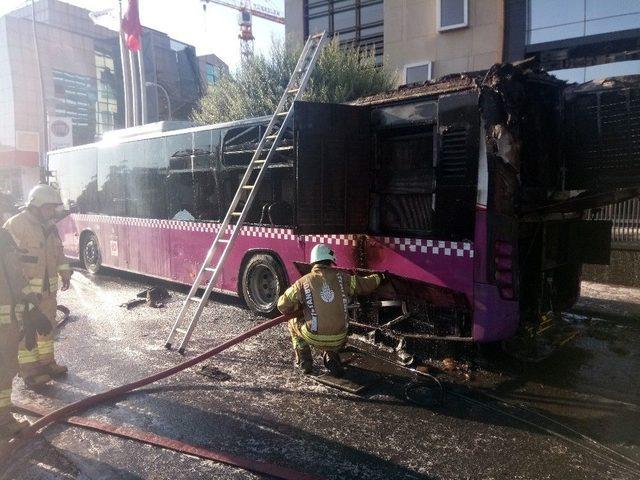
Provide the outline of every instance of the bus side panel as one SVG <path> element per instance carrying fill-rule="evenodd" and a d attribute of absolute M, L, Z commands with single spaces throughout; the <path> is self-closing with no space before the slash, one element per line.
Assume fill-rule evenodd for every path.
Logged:
<path fill-rule="evenodd" d="M 67 258 L 79 259 L 79 238 L 80 234 L 77 223 L 73 215 L 69 215 L 57 223 L 57 227 L 63 246 L 64 253 Z"/>
<path fill-rule="evenodd" d="M 289 284 L 293 283 L 300 276 L 293 262 L 300 262 L 305 261 L 304 242 L 301 237 L 294 234 L 291 230 L 285 229 L 251 226 L 247 226 L 242 228 L 242 234 L 237 238 L 230 255 L 227 259 L 223 286 L 224 290 L 236 291 L 238 287 L 238 281 L 242 274 L 241 268 L 243 260 L 247 252 L 256 251 L 273 251 L 283 264 Z"/>
<path fill-rule="evenodd" d="M 171 243 L 170 230 L 161 227 L 162 223 L 157 220 L 148 220 L 140 225 L 125 226 L 126 231 L 122 238 L 126 239 L 126 247 L 128 250 L 128 264 L 127 269 L 148 274 L 156 277 L 171 278 Z"/>
<path fill-rule="evenodd" d="M 517 301 L 504 300 L 500 296 L 498 287 L 488 283 L 487 273 L 488 239 L 487 220 L 488 216 L 486 208 L 477 208 L 475 226 L 475 256 L 474 275 L 475 281 L 473 299 L 473 323 L 472 336 L 475 341 L 484 342 L 504 340 L 512 337 L 517 330 L 519 319 L 519 309 Z"/>
<path fill-rule="evenodd" d="M 203 223 L 172 221 L 167 224 L 170 240 L 170 247 L 168 254 L 170 263 L 171 279 L 180 283 L 193 284 L 217 232 L 217 225 L 209 223 Z M 215 286 L 219 289 L 223 283 L 225 271 L 228 266 L 224 266 Z M 214 265 L 219 257 L 219 253 L 213 258 L 212 265 Z M 206 284 L 210 274 L 206 274 L 202 283 Z"/>
<path fill-rule="evenodd" d="M 464 293 L 471 304 L 473 300 L 473 271 L 474 245 L 469 242 L 458 242 L 424 239 L 387 237 L 369 237 L 367 241 L 366 254 L 366 260 L 367 268 L 382 271 L 389 271 L 394 274 L 426 282 L 458 291 Z"/>

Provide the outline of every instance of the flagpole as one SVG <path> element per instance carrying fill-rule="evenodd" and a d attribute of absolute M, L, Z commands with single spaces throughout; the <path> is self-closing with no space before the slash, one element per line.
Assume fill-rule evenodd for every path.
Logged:
<path fill-rule="evenodd" d="M 130 90 L 131 86 L 131 82 L 128 58 L 126 51 L 124 36 L 124 32 L 122 30 L 122 0 L 119 0 L 119 40 L 123 84 L 124 104 L 124 124 L 126 129 L 132 126 L 131 107 L 131 94 Z"/>
<path fill-rule="evenodd" d="M 137 53 L 140 84 L 141 115 L 142 125 L 148 123 L 147 105 L 146 84 L 144 68 L 143 50 L 143 46 L 142 35 L 141 36 L 140 49 Z"/>
<path fill-rule="evenodd" d="M 140 120 L 138 104 L 139 98 L 138 80 L 138 76 L 136 71 L 136 67 L 137 63 L 135 60 L 134 53 L 130 50 L 128 55 L 129 59 L 132 101 L 133 125 L 134 126 L 140 125 Z"/>

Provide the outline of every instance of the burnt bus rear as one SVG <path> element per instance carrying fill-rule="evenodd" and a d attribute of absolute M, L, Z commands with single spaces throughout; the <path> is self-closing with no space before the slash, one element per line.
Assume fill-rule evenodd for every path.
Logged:
<path fill-rule="evenodd" d="M 640 118 L 638 78 L 629 77 L 571 87 L 527 63 L 497 65 L 485 73 L 454 76 L 432 83 L 355 101 L 357 112 L 343 112 L 357 120 L 360 127 L 344 135 L 357 152 L 366 152 L 344 183 L 350 186 L 343 193 L 353 207 L 352 221 L 343 231 L 379 236 L 389 235 L 473 243 L 475 257 L 472 272 L 473 291 L 468 315 L 451 315 L 432 337 L 484 341 L 503 340 L 514 336 L 518 329 L 536 332 L 546 329 L 549 322 L 574 304 L 579 295 L 581 270 L 584 263 L 606 264 L 610 261 L 611 223 L 589 219 L 588 212 L 605 205 L 637 196 L 640 183 Z M 305 108 L 297 108 L 297 125 L 305 124 Z M 360 267 L 373 268 L 367 261 L 366 243 Z M 316 166 L 325 164 L 317 154 L 312 157 Z M 362 211 L 368 212 L 367 219 L 357 213 Z M 299 163 L 305 155 L 298 149 Z"/>

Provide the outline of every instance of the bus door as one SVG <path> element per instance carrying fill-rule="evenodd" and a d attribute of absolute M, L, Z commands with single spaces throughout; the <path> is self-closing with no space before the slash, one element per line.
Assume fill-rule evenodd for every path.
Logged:
<path fill-rule="evenodd" d="M 296 233 L 301 234 L 355 234 L 366 233 L 369 221 L 369 208 L 371 145 L 370 108 L 345 105 L 296 102 L 294 108 L 294 133 L 296 153 L 296 196 L 295 215 Z M 304 254 L 308 254 L 313 245 L 306 245 Z"/>

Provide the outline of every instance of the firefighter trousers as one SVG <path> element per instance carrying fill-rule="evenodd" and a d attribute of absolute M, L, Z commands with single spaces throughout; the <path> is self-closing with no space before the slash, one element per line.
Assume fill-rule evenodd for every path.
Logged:
<path fill-rule="evenodd" d="M 308 331 L 306 324 L 303 318 L 295 318 L 288 321 L 288 327 L 294 350 L 303 350 L 312 346 L 324 352 L 338 351 L 347 343 L 347 333 L 346 329 L 343 333 L 332 335 L 315 334 Z"/>
<path fill-rule="evenodd" d="M 18 364 L 17 360 L 18 348 L 18 329 L 14 321 L 10 323 L 0 325 L 0 426 L 9 422 L 12 418 L 10 413 L 12 386 L 13 379 L 18 371 Z"/>
<path fill-rule="evenodd" d="M 40 373 L 47 366 L 55 362 L 54 357 L 54 344 L 53 337 L 56 324 L 56 313 L 57 301 L 55 293 L 44 292 L 37 308 L 45 315 L 52 325 L 52 330 L 50 334 L 42 336 L 38 335 L 36 348 L 31 351 L 27 350 L 23 339 L 19 345 L 18 358 L 19 370 L 22 377 L 31 377 Z"/>

